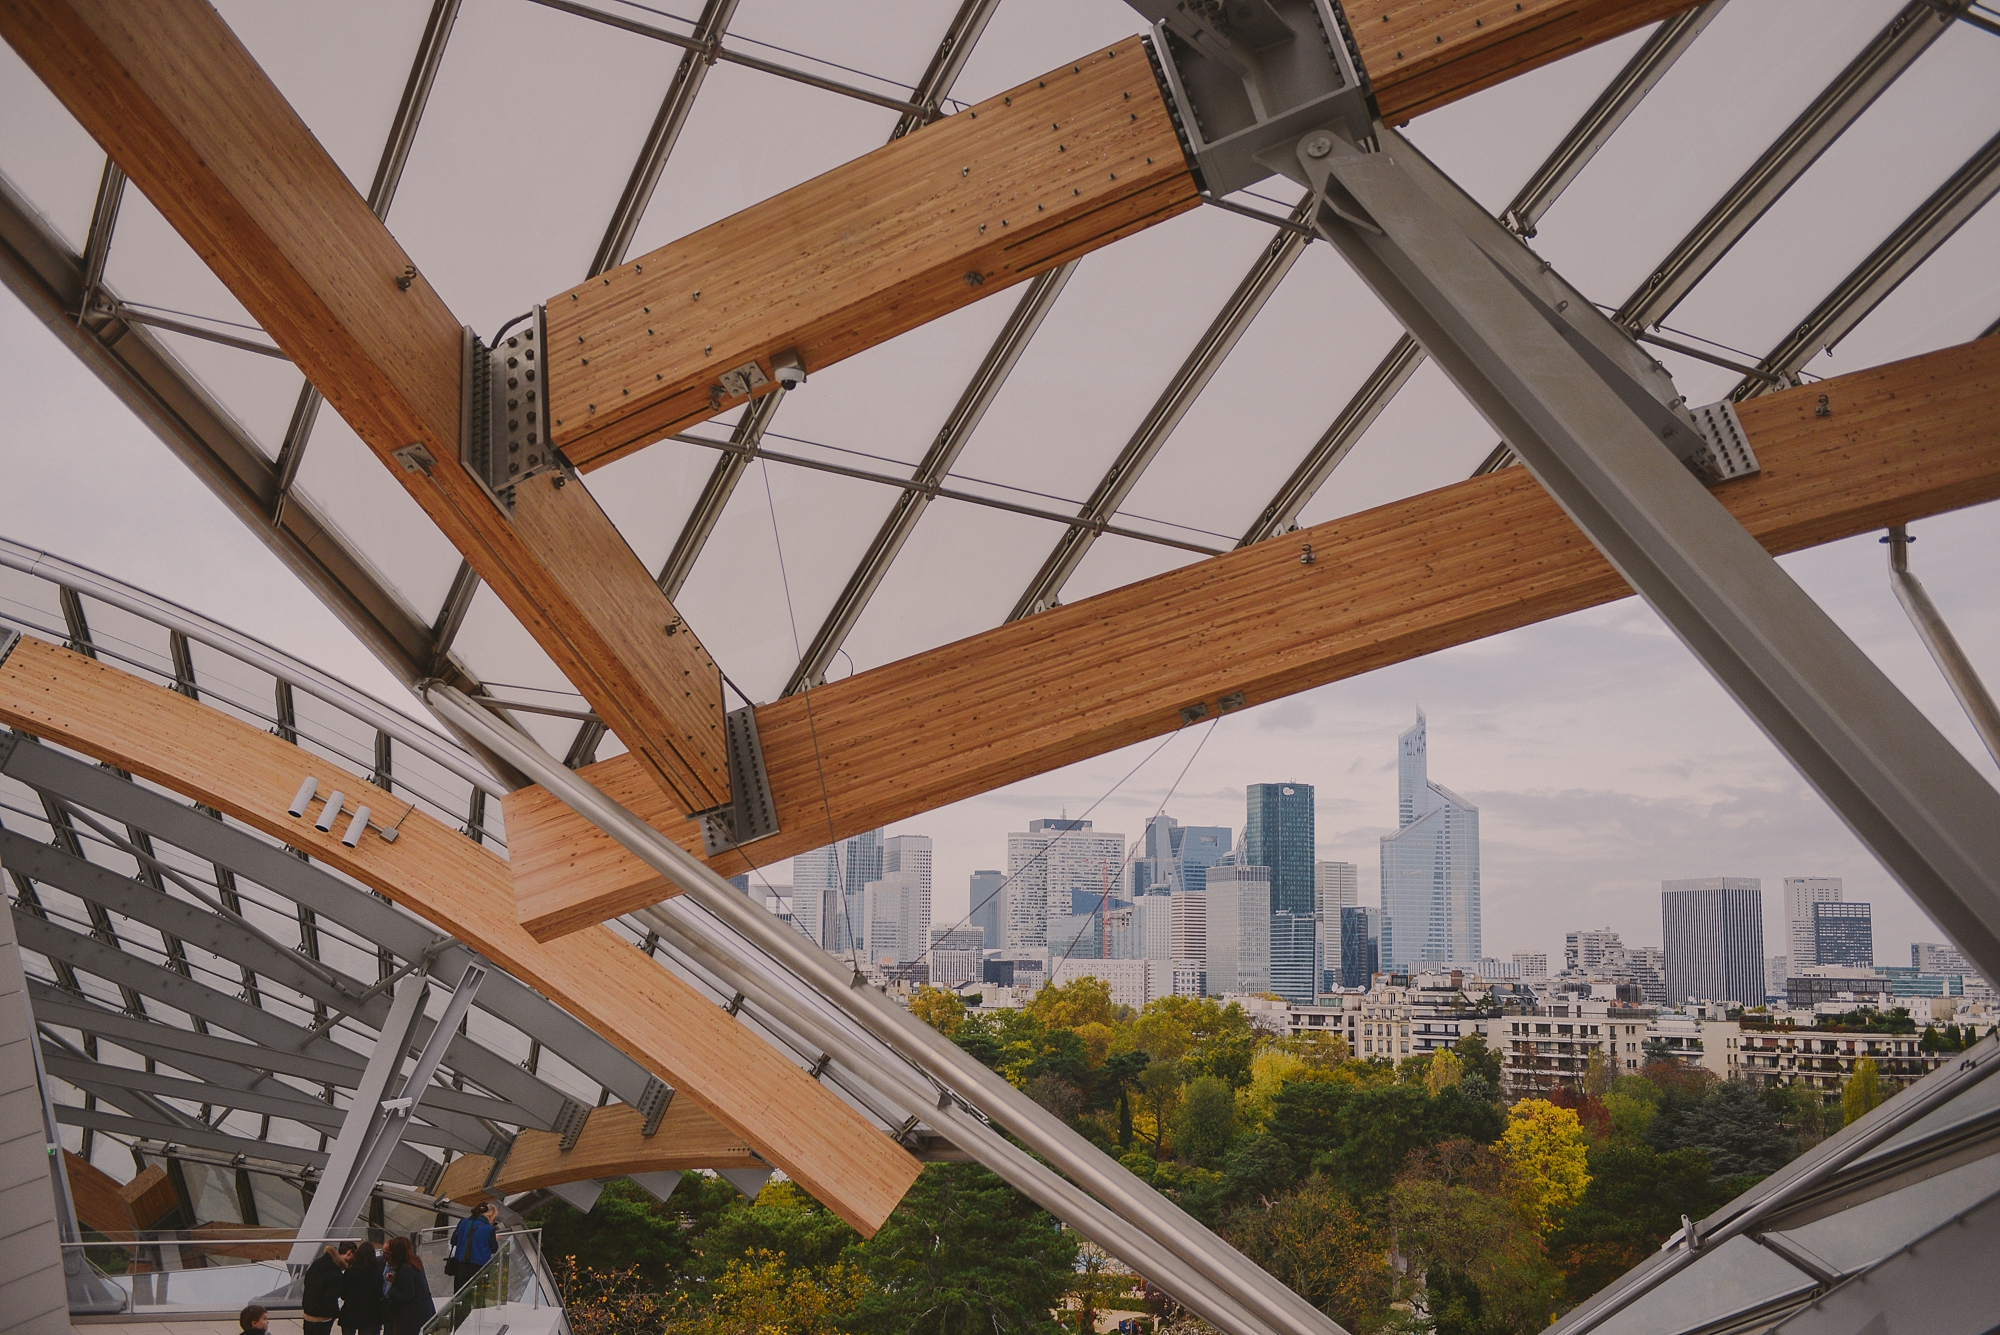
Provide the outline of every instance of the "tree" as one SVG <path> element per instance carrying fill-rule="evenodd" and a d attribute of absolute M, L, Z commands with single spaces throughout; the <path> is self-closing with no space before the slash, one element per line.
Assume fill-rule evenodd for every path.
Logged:
<path fill-rule="evenodd" d="M 1852 1124 L 1883 1102 L 1885 1095 L 1879 1076 L 1877 1065 L 1873 1058 L 1863 1057 L 1855 1062 L 1852 1073 L 1844 1085 L 1842 1093 L 1844 1124 Z"/>
<path fill-rule="evenodd" d="M 1709 1161 L 1699 1150 L 1685 1149 L 1660 1153 L 1643 1144 L 1615 1140 L 1588 1149 L 1589 1184 L 1578 1203 L 1566 1211 L 1558 1228 L 1548 1238 L 1549 1255 L 1562 1273 L 1569 1302 L 1581 1302 L 1651 1254 L 1680 1226 L 1681 1215 L 1700 1220 L 1730 1199 L 1729 1188 L 1712 1181 Z"/>
<path fill-rule="evenodd" d="M 1716 1083 L 1698 1098 L 1681 1091 L 1669 1091 L 1646 1136 L 1651 1145 L 1661 1151 L 1692 1147 L 1703 1151 L 1710 1161 L 1712 1174 L 1721 1179 L 1768 1175 L 1791 1158 L 1791 1147 L 1781 1133 L 1770 1109 L 1750 1086 L 1739 1080 Z"/>
<path fill-rule="evenodd" d="M 1643 1065 L 1672 1064 L 1676 1059 L 1664 1037 L 1655 1035 L 1647 1037 L 1643 1042 L 1641 1048 Z"/>
<path fill-rule="evenodd" d="M 766 1184 L 753 1202 L 738 1200 L 694 1242 L 700 1259 L 689 1268 L 697 1277 L 717 1278 L 731 1265 L 755 1256 L 774 1257 L 792 1269 L 821 1269 L 839 1262 L 847 1250 L 860 1242 L 858 1233 L 789 1180 L 774 1180 Z"/>
<path fill-rule="evenodd" d="M 969 1164 L 929 1164 L 882 1229 L 853 1255 L 870 1284 L 849 1321 L 850 1329 L 887 1335 L 993 1335 L 1054 1335 L 1060 1328 L 1050 1315 L 1059 1306 L 1073 1281 L 1078 1239 L 985 1169 Z"/>
<path fill-rule="evenodd" d="M 1500 1137 L 1499 1150 L 1511 1166 L 1519 1186 L 1522 1213 L 1539 1232 L 1547 1232 L 1557 1221 L 1559 1214 L 1581 1198 L 1589 1182 L 1586 1143 L 1577 1113 L 1542 1099 L 1523 1099 L 1509 1109 L 1507 1127 Z"/>
<path fill-rule="evenodd" d="M 1436 1098 L 1445 1088 L 1460 1086 L 1465 1067 L 1459 1057 L 1451 1050 L 1441 1050 L 1433 1055 L 1424 1075 L 1424 1084 L 1428 1093 Z"/>
<path fill-rule="evenodd" d="M 593 1272 L 606 1275 L 630 1272 L 639 1284 L 655 1290 L 671 1289 L 698 1261 L 695 1245 L 705 1232 L 731 1211 L 748 1206 L 727 1182 L 698 1173 L 687 1173 L 668 1201 L 661 1204 L 625 1178 L 609 1182 L 588 1215 L 558 1199 L 529 1212 L 529 1221 L 543 1228 L 541 1247 L 551 1261 L 564 1257 L 582 1258 Z"/>
<path fill-rule="evenodd" d="M 955 993 L 925 984 L 911 998 L 909 1009 L 912 1014 L 948 1038 L 956 1038 L 964 1025 L 968 1012 L 966 1002 Z"/>
<path fill-rule="evenodd" d="M 1113 1018 L 1109 980 L 1083 974 L 1061 987 L 1046 981 L 1026 1007 L 1024 1012 L 1048 1028 L 1077 1029 L 1092 1023 L 1109 1025 Z"/>
<path fill-rule="evenodd" d="M 1602 1049 L 1593 1048 L 1589 1053 L 1582 1085 L 1584 1094 L 1589 1098 L 1600 1099 L 1608 1092 L 1614 1072 Z"/>
<path fill-rule="evenodd" d="M 1328 1180 L 1316 1177 L 1273 1200 L 1241 1208 L 1227 1216 L 1220 1227 L 1225 1237 L 1249 1258 L 1347 1329 L 1361 1334 L 1379 1328 L 1393 1295 L 1388 1242 L 1355 1205 Z"/>
<path fill-rule="evenodd" d="M 1177 1062 L 1156 1060 L 1141 1072 L 1137 1082 L 1140 1095 L 1139 1102 L 1147 1113 L 1151 1129 L 1151 1141 L 1155 1155 L 1159 1153 L 1170 1118 L 1180 1099 L 1180 1093 L 1185 1077 Z M 1142 1127 L 1135 1123 L 1135 1133 L 1144 1134 Z"/>
<path fill-rule="evenodd" d="M 1480 1077 L 1493 1091 L 1502 1087 L 1503 1065 L 1501 1054 L 1490 1049 L 1484 1033 L 1474 1032 L 1461 1038 L 1454 1049 L 1466 1073 Z"/>
<path fill-rule="evenodd" d="M 1204 1167 L 1219 1163 L 1227 1153 L 1234 1137 L 1236 1108 L 1235 1096 L 1226 1081 L 1211 1075 L 1201 1075 L 1189 1083 L 1183 1093 L 1179 1110 L 1173 1121 L 1173 1132 L 1176 1151 L 1183 1160 Z"/>
<path fill-rule="evenodd" d="M 1561 1278 L 1550 1262 L 1532 1220 L 1523 1213 L 1518 1171 L 1494 1149 L 1464 1141 L 1448 1141 L 1412 1152 L 1388 1197 L 1398 1248 L 1423 1277 L 1423 1299 L 1438 1335 L 1537 1330 L 1544 1326 L 1561 1292 Z"/>
<path fill-rule="evenodd" d="M 867 1276 L 855 1267 L 838 1263 L 817 1272 L 792 1268 L 782 1255 L 759 1251 L 748 1257 L 730 1261 L 704 1304 L 689 1303 L 665 1327 L 665 1335 L 759 1335 L 780 1331 L 788 1335 L 837 1335 L 871 1289 Z"/>

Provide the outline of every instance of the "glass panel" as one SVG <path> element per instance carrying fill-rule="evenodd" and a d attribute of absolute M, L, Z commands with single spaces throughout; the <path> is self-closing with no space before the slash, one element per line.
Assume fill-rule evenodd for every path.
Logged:
<path fill-rule="evenodd" d="M 1592 1335 L 1665 1335 L 1694 1330 L 1729 1315 L 1758 1308 L 1781 1298 L 1813 1289 L 1815 1281 L 1746 1237 L 1738 1236 L 1728 1240 L 1633 1304 L 1597 1325 Z"/>
<path fill-rule="evenodd" d="M 1426 360 L 1299 517 L 1302 527 L 1356 513 L 1466 479 L 1491 450 L 1498 436 L 1434 363 Z"/>
<path fill-rule="evenodd" d="M 561 1297 L 538 1249 L 538 1232 L 503 1235 L 492 1259 L 458 1290 L 424 1329 L 424 1335 L 449 1335 L 460 1331 L 473 1335 L 568 1335 Z"/>
<path fill-rule="evenodd" d="M 0 123 L 10 128 L 0 139 L 0 172 L 65 239 L 73 253 L 80 254 L 85 244 L 105 160 L 103 151 L 11 48 L 0 42 Z"/>
<path fill-rule="evenodd" d="M 1869 1266 L 1928 1233 L 1946 1221 L 2000 1192 L 2000 1155 L 1991 1155 L 1880 1197 L 1862 1202 L 1840 1213 L 1779 1234 L 1821 1260 L 1835 1273 L 1849 1273 Z"/>

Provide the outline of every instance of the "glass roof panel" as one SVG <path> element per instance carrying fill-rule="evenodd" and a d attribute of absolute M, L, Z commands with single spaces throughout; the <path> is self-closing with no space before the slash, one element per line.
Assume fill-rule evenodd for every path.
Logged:
<path fill-rule="evenodd" d="M 1879 364 L 1976 339 L 2000 317 L 2000 265 L 1992 262 L 2000 252 L 2000 207 L 1990 201 L 1870 314 L 1831 354 L 1821 353 L 1805 365 L 1809 374 L 1827 376 Z"/>
<path fill-rule="evenodd" d="M 1892 0 L 1868 0 L 1832 7 L 1805 0 L 1766 0 L 1756 5 L 1728 5 L 1547 213 L 1533 246 L 1573 284 L 1596 302 L 1622 302 L 1784 129 L 1901 7 Z M 1468 111 L 1485 100 L 1483 94 L 1462 104 Z"/>
<path fill-rule="evenodd" d="M 364 198 L 369 191 L 432 6 L 403 0 L 346 0 L 336 5 L 275 5 L 262 0 L 221 0 L 217 7 L 223 18 Z M 459 21 L 460 27 L 481 7 L 473 5 Z"/>
<path fill-rule="evenodd" d="M 583 475 L 594 499 L 610 518 L 648 571 L 656 576 L 670 554 L 721 453 L 698 445 L 662 440 Z M 694 428 L 695 435 L 726 441 L 742 412 L 739 407 Z"/>
<path fill-rule="evenodd" d="M 1094 488 L 1270 236 L 1269 226 L 1219 209 L 1198 208 L 1085 257 L 966 449 L 959 473 L 1083 502 Z"/>
<path fill-rule="evenodd" d="M 895 111 L 735 65 L 720 63 L 711 67 L 637 232 L 628 258 L 635 258 L 847 162 L 885 143 L 898 118 Z M 631 38 L 658 49 L 670 78 L 679 49 Z M 666 87 L 663 81 L 639 128 L 643 138 Z M 805 65 L 788 57 L 777 57 L 781 63 Z M 628 172 L 638 144 L 626 162 Z"/>
<path fill-rule="evenodd" d="M 889 96 L 906 97 L 925 70 L 958 6 L 938 0 L 871 0 L 864 10 L 806 0 L 746 0 L 738 6 L 724 42 L 750 55 Z"/>
<path fill-rule="evenodd" d="M 1299 522 L 1303 528 L 1466 479 L 1493 448 L 1498 436 L 1433 361 L 1426 360 L 1300 515 Z"/>
<path fill-rule="evenodd" d="M 426 621 L 434 619 L 450 587 L 462 557 L 402 485 L 338 414 L 323 406 L 294 483 L 360 550 L 366 552 L 377 573 Z"/>
<path fill-rule="evenodd" d="M 1851 1273 L 1882 1259 L 2000 1191 L 2000 1155 L 1990 1154 L 1890 1193 L 1861 1201 L 1842 1212 L 1779 1234 L 1827 1264 L 1835 1273 Z"/>
<path fill-rule="evenodd" d="M 1732 250 L 1669 319 L 1673 325 L 1761 355 L 1782 340 L 1859 263 L 2000 128 L 2000 40 L 1956 23 L 1840 138 Z M 1837 233 L 1819 226 L 1829 216 L 1843 220 Z M 1812 245 L 1799 245 L 1803 236 L 1814 236 Z M 1996 266 L 1980 266 L 1990 276 Z"/>
<path fill-rule="evenodd" d="M 1209 534 L 1160 530 L 1209 545 L 1231 546 L 1255 520 L 1403 332 L 1400 325 L 1330 246 L 1310 244 L 1134 489 L 1119 522 L 1147 528 L 1137 517 L 1192 526 Z"/>
<path fill-rule="evenodd" d="M 1148 26 L 1138 13 L 1120 0 L 1010 0 L 996 8 L 953 93 L 967 103 L 984 100 L 1056 67 L 1088 51 L 1140 33 Z"/>
<path fill-rule="evenodd" d="M 1201 555 L 1164 546 L 1106 534 L 1099 536 L 1063 588 L 1061 603 L 1072 603 L 1095 594 L 1120 587 L 1204 559 Z"/>
<path fill-rule="evenodd" d="M 83 251 L 105 162 L 103 151 L 8 45 L 0 42 L 0 125 L 10 126 L 10 132 L 0 136 L 0 171 L 57 230 L 76 254 Z"/>
<path fill-rule="evenodd" d="M 942 498 L 931 502 L 845 644 L 846 653 L 827 674 L 832 680 L 991 628 L 1003 621 L 1063 531 L 1058 524 Z M 941 570 L 952 571 L 948 586 L 938 575 Z"/>
<path fill-rule="evenodd" d="M 888 512 L 896 493 L 877 484 L 759 461 L 746 470 L 676 605 L 729 676 L 756 701 L 768 701 L 780 693 L 799 658 Z"/>
<path fill-rule="evenodd" d="M 586 710 L 589 706 L 574 690 L 547 655 L 488 587 L 482 583 L 475 595 L 454 647 L 499 697 L 530 700 L 563 709 Z M 558 756 L 565 754 L 578 725 L 575 721 L 552 716 L 519 713 L 514 720 Z M 497 824 L 498 802 L 488 802 L 488 825 Z"/>
<path fill-rule="evenodd" d="M 501 323 L 582 280 L 675 68 L 679 49 L 520 0 L 468 6 L 462 11 L 437 77 L 422 130 L 412 148 L 391 229 L 458 318 L 488 337 Z"/>

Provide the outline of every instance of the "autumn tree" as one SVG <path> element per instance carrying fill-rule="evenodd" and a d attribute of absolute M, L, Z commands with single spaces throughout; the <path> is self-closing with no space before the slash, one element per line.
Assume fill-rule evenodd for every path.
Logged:
<path fill-rule="evenodd" d="M 1316 1176 L 1276 1199 L 1243 1207 L 1223 1219 L 1220 1231 L 1242 1252 L 1313 1305 L 1357 1335 L 1379 1329 L 1393 1296 L 1388 1240 L 1332 1182 Z"/>
<path fill-rule="evenodd" d="M 966 1002 L 954 992 L 925 984 L 911 996 L 909 1007 L 910 1013 L 948 1038 L 956 1038 L 964 1025 L 968 1012 Z"/>
<path fill-rule="evenodd" d="M 1879 1075 L 1877 1064 L 1873 1058 L 1863 1057 L 1855 1061 L 1852 1073 L 1844 1084 L 1842 1092 L 1842 1109 L 1845 1124 L 1852 1124 L 1881 1104 L 1886 1096 Z"/>
<path fill-rule="evenodd" d="M 1508 1110 L 1508 1124 L 1499 1141 L 1499 1151 L 1511 1166 L 1518 1184 L 1522 1213 L 1538 1232 L 1548 1232 L 1562 1211 L 1580 1200 L 1588 1184 L 1587 1147 L 1579 1118 L 1573 1110 L 1560 1108 L 1545 1099 L 1523 1099 Z"/>
<path fill-rule="evenodd" d="M 1452 1050 L 1445 1049 L 1433 1054 L 1424 1075 L 1424 1085 L 1429 1094 L 1436 1098 L 1446 1088 L 1460 1086 L 1465 1069 L 1460 1058 Z"/>
<path fill-rule="evenodd" d="M 1525 1213 L 1517 1168 L 1493 1148 L 1456 1139 L 1412 1152 L 1389 1194 L 1388 1205 L 1399 1248 L 1423 1282 L 1422 1300 L 1439 1335 L 1540 1330 L 1561 1295 L 1561 1277 L 1548 1258 L 1534 1220 Z"/>
<path fill-rule="evenodd" d="M 1211 1166 L 1220 1162 L 1229 1149 L 1235 1133 L 1236 1099 L 1228 1084 L 1214 1075 L 1202 1075 L 1189 1082 L 1184 1091 L 1173 1124 L 1174 1144 L 1180 1157 L 1199 1166 Z"/>
<path fill-rule="evenodd" d="M 850 1265 L 836 1264 L 819 1271 L 789 1267 L 784 1256 L 762 1251 L 729 1263 L 703 1303 L 688 1302 L 665 1326 L 665 1335 L 761 1335 L 781 1331 L 788 1335 L 832 1335 L 845 1330 L 871 1288 L 867 1276 Z M 620 1327 L 618 1335 L 638 1327 Z"/>

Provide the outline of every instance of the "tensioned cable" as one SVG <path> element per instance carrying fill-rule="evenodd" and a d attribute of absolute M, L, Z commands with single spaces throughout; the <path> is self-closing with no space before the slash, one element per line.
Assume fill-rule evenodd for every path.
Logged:
<path fill-rule="evenodd" d="M 829 847 L 834 849 L 836 892 L 840 897 L 843 923 L 846 927 L 850 968 L 854 961 L 854 933 L 848 902 L 845 871 L 840 864 L 840 844 L 831 812 L 829 791 L 824 769 L 822 752 L 817 738 L 810 691 L 804 693 L 806 714 L 829 836 Z M 774 537 L 774 544 L 780 567 L 781 579 L 796 656 L 803 658 L 775 506 L 774 495 L 770 484 L 767 464 L 759 461 Z M 749 856 L 739 848 L 739 854 L 749 863 Z M 822 900 L 822 920 L 825 914 Z"/>
<path fill-rule="evenodd" d="M 734 40 L 809 61 L 898 88 L 914 92 L 915 86 L 899 80 L 892 79 L 821 57 L 750 37 L 733 29 L 728 35 Z M 640 3 L 636 0 L 611 0 L 611 2 L 652 15 L 685 24 L 692 28 L 698 27 L 696 21 L 666 10 Z"/>

